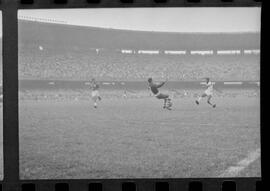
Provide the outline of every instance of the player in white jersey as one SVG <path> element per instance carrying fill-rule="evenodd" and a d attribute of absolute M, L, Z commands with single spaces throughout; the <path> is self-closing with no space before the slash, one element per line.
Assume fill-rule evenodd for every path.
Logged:
<path fill-rule="evenodd" d="M 99 86 L 95 79 L 93 78 L 91 81 L 92 97 L 93 102 L 94 100 L 94 108 L 97 108 L 97 102 L 98 100 L 101 101 L 101 98 L 99 92 Z"/>
<path fill-rule="evenodd" d="M 206 86 L 207 88 L 203 94 L 199 96 L 197 100 L 195 101 L 198 106 L 202 98 L 207 97 L 207 103 L 211 105 L 214 109 L 216 106 L 216 104 L 212 104 L 210 101 L 212 97 L 213 93 L 213 91 L 214 87 L 213 89 L 214 84 L 215 83 L 211 82 L 209 78 L 205 78 L 206 80 Z"/>

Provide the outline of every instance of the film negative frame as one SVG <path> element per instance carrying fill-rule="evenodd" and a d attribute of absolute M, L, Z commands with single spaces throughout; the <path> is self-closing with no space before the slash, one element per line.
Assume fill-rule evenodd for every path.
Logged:
<path fill-rule="evenodd" d="M 194 178 L 160 179 L 113 179 L 75 180 L 64 179 L 62 180 L 20 180 L 19 175 L 19 139 L 18 104 L 18 21 L 17 14 L 19 9 L 28 9 L 91 8 L 142 7 L 262 7 L 261 49 L 261 83 L 264 84 L 263 76 L 265 76 L 266 69 L 265 64 L 265 45 L 264 43 L 266 35 L 265 18 L 266 20 L 264 5 L 261 0 L 0 0 L 0 7 L 2 12 L 3 26 L 3 93 L 4 97 L 3 106 L 3 120 L 4 178 L 2 182 L 0 182 L 1 186 L 0 190 L 9 191 L 32 191 L 36 190 L 49 191 L 57 191 L 61 190 L 80 191 L 92 190 L 107 191 L 169 191 L 188 190 L 192 191 L 225 190 L 251 191 L 258 190 L 262 190 L 262 178 Z M 262 158 L 262 168 L 264 165 L 265 137 L 264 138 L 266 124 L 265 120 L 266 114 L 262 107 L 262 103 L 265 102 L 265 97 L 261 96 L 261 134 Z M 261 168 L 263 178 L 265 175 L 265 171 Z M 261 95 L 265 93 L 261 87 Z"/>

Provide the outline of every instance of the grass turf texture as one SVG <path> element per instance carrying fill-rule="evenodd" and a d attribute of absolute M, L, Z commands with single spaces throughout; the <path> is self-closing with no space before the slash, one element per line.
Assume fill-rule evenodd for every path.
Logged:
<path fill-rule="evenodd" d="M 197 106 L 193 97 L 173 99 L 173 111 L 161 109 L 163 102 L 152 97 L 137 99 L 122 99 L 117 98 L 103 99 L 98 109 L 94 109 L 91 101 L 80 100 L 76 101 L 35 101 L 29 100 L 19 101 L 20 164 L 20 178 L 25 179 L 51 179 L 74 178 L 78 179 L 87 178 L 170 178 L 197 177 L 216 177 L 223 173 L 227 168 L 236 164 L 250 153 L 260 147 L 259 97 L 238 96 L 234 97 L 212 98 L 217 105 L 216 109 L 207 105 L 205 99 Z M 260 158 L 235 176 L 260 176 Z"/>

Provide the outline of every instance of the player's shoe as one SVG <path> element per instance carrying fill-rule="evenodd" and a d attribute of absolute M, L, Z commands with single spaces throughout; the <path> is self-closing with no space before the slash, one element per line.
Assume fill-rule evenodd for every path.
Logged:
<path fill-rule="evenodd" d="M 165 105 L 164 104 L 163 109 L 165 109 L 169 106 L 167 105 Z"/>
<path fill-rule="evenodd" d="M 166 109 L 171 110 L 172 110 L 172 108 L 168 106 L 167 105 Z"/>
<path fill-rule="evenodd" d="M 167 105 L 169 104 L 165 105 L 164 104 L 163 109 L 166 109 L 171 110 L 171 106 L 173 105 Z"/>
<path fill-rule="evenodd" d="M 167 107 L 172 107 L 172 102 L 168 102 L 167 105 Z"/>
<path fill-rule="evenodd" d="M 172 103 L 168 103 L 168 106 L 167 104 L 166 109 L 171 110 L 172 110 Z"/>
<path fill-rule="evenodd" d="M 97 109 L 97 106 L 96 105 L 93 107 Z"/>
<path fill-rule="evenodd" d="M 197 100 L 194 102 L 198 105 L 199 105 L 199 101 Z"/>
<path fill-rule="evenodd" d="M 216 104 L 215 104 L 211 107 L 215 108 L 216 106 Z"/>

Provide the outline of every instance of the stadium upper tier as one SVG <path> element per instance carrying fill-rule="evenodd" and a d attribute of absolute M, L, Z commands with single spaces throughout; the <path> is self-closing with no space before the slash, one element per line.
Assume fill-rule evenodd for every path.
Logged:
<path fill-rule="evenodd" d="M 42 45 L 47 45 L 57 47 L 67 47 L 75 45 L 81 48 L 101 48 L 124 49 L 147 49 L 170 50 L 177 50 L 215 49 L 260 49 L 260 33 L 180 33 L 158 32 L 148 32 L 123 30 L 88 27 L 50 23 L 46 23 L 31 21 L 19 20 L 19 44 L 26 44 L 30 42 Z"/>

